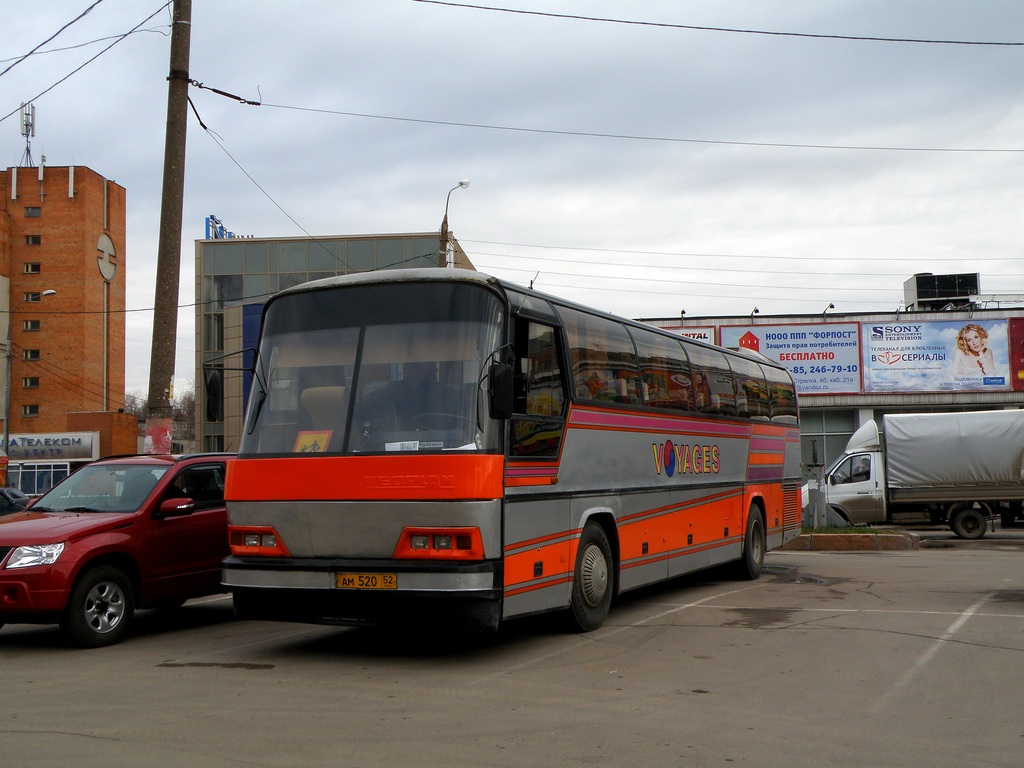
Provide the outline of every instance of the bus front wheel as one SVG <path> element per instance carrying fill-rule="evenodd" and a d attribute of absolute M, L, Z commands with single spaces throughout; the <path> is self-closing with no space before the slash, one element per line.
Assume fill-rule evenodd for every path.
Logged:
<path fill-rule="evenodd" d="M 594 630 L 602 625 L 609 611 L 613 593 L 613 562 L 610 543 L 602 527 L 595 522 L 587 522 L 581 535 L 577 552 L 570 605 L 571 622 L 574 629 L 586 632 Z"/>

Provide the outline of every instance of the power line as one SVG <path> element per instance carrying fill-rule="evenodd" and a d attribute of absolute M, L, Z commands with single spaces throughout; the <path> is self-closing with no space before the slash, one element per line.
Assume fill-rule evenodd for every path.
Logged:
<path fill-rule="evenodd" d="M 94 44 L 121 37 L 121 35 L 110 35 L 71 45 L 52 48 L 42 51 L 37 51 L 21 56 L 17 56 L 0 60 L 0 64 L 18 60 L 23 58 L 28 55 L 33 55 L 38 56 L 64 52 L 81 48 L 87 47 Z M 140 32 L 155 32 L 167 36 L 170 34 L 161 28 L 156 28 L 140 29 L 128 34 L 136 34 Z"/>
<path fill-rule="evenodd" d="M 661 277 L 640 277 L 618 274 L 584 274 L 544 269 L 541 274 L 566 277 L 621 281 L 637 283 L 654 283 L 663 285 L 675 282 Z M 722 286 L 741 287 L 735 282 L 728 282 L 693 280 L 678 281 L 681 286 L 724 287 Z M 867 287 L 829 286 L 828 291 L 867 292 L 878 292 L 877 286 Z M 500 269 L 536 273 L 536 268 L 522 269 L 500 265 L 476 264 L 486 269 Z M 813 286 L 785 286 L 785 291 L 820 291 L 824 289 L 819 285 Z M 747 284 L 742 287 L 761 290 L 768 289 L 780 289 L 779 285 Z M 845 278 L 850 275 L 835 274 L 817 276 Z M 783 273 L 773 272 L 773 274 L 808 274 L 803 272 L 795 273 Z M 725 271 L 745 271 L 749 274 L 750 270 L 721 270 Z M 703 271 L 720 271 L 716 269 Z"/>
<path fill-rule="evenodd" d="M 948 39 L 896 38 L 890 37 L 788 32 L 722 27 L 679 24 L 675 23 L 655 22 L 525 10 L 473 4 L 449 2 L 442 0 L 413 0 L 421 3 L 473 10 L 481 10 L 521 15 L 636 26 L 768 36 L 868 42 L 905 43 L 937 45 L 976 46 L 1024 46 L 1024 42 L 1002 41 L 972 41 Z"/>
<path fill-rule="evenodd" d="M 668 251 L 653 251 L 630 249 L 618 249 L 584 246 L 568 246 L 466 239 L 460 238 L 459 242 L 463 245 L 470 243 L 551 250 L 558 250 L 637 255 L 660 256 L 687 258 L 718 259 L 724 258 L 743 259 L 792 260 L 821 262 L 821 256 L 794 256 L 778 254 L 738 254 Z M 957 258 L 939 259 L 928 256 L 899 256 L 900 262 L 920 262 L 933 263 L 945 261 L 961 261 Z M 893 256 L 857 256 L 858 262 L 867 261 L 878 261 L 893 262 Z M 1019 256 L 985 258 L 986 261 L 1021 261 Z M 641 266 L 658 267 L 662 265 L 640 265 L 633 262 L 618 264 L 627 267 Z M 515 255 L 516 258 L 538 259 L 543 258 Z M 707 267 L 702 265 L 701 270 L 706 271 Z M 561 260 L 542 257 L 547 260 Z M 504 254 L 483 254 L 487 255 L 506 255 Z M 577 263 L 567 259 L 562 261 Z"/>
<path fill-rule="evenodd" d="M 95 2 L 84 11 L 59 29 L 55 33 L 24 55 L 15 59 L 10 65 L 0 72 L 0 77 L 6 74 L 13 68 L 39 50 L 42 46 L 56 38 L 65 30 L 83 18 L 104 0 L 95 0 Z"/>
<path fill-rule="evenodd" d="M 140 28 L 151 19 L 172 4 L 173 0 L 169 0 L 130 30 L 116 38 L 113 43 L 107 46 L 63 77 L 58 80 L 30 99 L 26 99 L 23 103 L 29 103 L 38 99 L 67 80 L 90 64 Z M 20 106 L 0 118 L 1 123 L 21 110 Z"/>
<path fill-rule="evenodd" d="M 945 147 L 879 146 L 753 141 L 741 141 L 662 136 L 523 127 L 385 115 L 263 102 L 259 105 L 268 108 L 386 121 L 531 134 L 666 143 L 794 149 L 933 153 L 1024 153 L 1023 148 L 967 148 Z"/>

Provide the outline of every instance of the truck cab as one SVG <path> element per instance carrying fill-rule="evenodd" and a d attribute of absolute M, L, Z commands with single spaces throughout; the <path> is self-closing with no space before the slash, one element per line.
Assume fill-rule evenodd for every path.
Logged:
<path fill-rule="evenodd" d="M 869 421 L 857 430 L 849 441 L 844 452 L 827 470 L 825 487 L 826 501 L 831 510 L 851 524 L 859 525 L 886 521 L 885 469 L 878 428 L 874 421 Z"/>

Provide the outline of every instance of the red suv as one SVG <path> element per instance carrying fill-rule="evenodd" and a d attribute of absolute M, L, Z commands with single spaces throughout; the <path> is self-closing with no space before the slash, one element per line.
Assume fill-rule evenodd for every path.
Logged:
<path fill-rule="evenodd" d="M 26 510 L 0 516 L 0 628 L 5 623 L 58 623 L 72 642 L 83 647 L 98 647 L 118 642 L 128 630 L 135 608 L 178 607 L 190 598 L 221 592 L 221 562 L 228 553 L 224 483 L 229 454 L 153 455 L 105 458 L 84 466 L 45 494 Z"/>

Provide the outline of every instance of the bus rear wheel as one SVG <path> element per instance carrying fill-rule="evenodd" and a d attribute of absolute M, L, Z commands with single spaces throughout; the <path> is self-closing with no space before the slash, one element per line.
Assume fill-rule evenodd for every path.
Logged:
<path fill-rule="evenodd" d="M 752 504 L 748 512 L 742 557 L 736 564 L 735 572 L 738 578 L 746 580 L 755 580 L 759 578 L 762 572 L 766 546 L 766 536 L 763 518 L 760 508 Z"/>
<path fill-rule="evenodd" d="M 579 543 L 575 566 L 570 605 L 571 627 L 577 631 L 589 632 L 600 627 L 608 615 L 613 593 L 613 563 L 611 549 L 607 536 L 601 526 L 589 521 L 584 527 Z"/>

